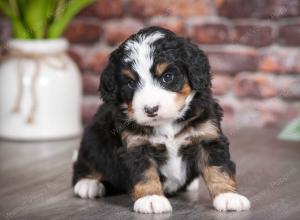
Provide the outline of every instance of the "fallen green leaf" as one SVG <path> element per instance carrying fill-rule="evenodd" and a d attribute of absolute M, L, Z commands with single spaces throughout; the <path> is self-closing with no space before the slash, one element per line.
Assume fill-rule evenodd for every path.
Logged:
<path fill-rule="evenodd" d="M 300 141 L 300 117 L 295 119 L 294 119 L 290 122 L 288 124 L 281 132 L 279 135 L 279 139 L 283 140 L 292 141 Z"/>

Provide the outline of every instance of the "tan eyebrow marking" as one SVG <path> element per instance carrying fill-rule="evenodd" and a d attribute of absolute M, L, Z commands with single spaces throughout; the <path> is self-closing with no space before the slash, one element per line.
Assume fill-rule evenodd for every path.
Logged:
<path fill-rule="evenodd" d="M 135 76 L 133 72 L 128 69 L 124 69 L 120 72 L 123 72 L 121 73 L 128 77 L 134 80 L 135 78 Z"/>
<path fill-rule="evenodd" d="M 161 76 L 165 71 L 169 65 L 169 63 L 165 62 L 157 64 L 155 74 L 157 76 Z"/>

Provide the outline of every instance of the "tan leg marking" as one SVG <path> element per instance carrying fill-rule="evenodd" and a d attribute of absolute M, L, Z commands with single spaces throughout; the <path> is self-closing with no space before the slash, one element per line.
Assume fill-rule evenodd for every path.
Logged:
<path fill-rule="evenodd" d="M 99 181 L 103 181 L 104 180 L 103 175 L 102 173 L 101 175 L 101 173 L 94 170 L 91 172 L 92 173 L 83 178 L 95 179 Z"/>
<path fill-rule="evenodd" d="M 152 167 L 146 171 L 144 175 L 144 180 L 141 181 L 136 184 L 133 189 L 131 195 L 134 201 L 142 197 L 149 195 L 163 195 L 162 185 L 161 184 L 156 168 Z"/>
<path fill-rule="evenodd" d="M 204 180 L 206 183 L 211 196 L 213 198 L 222 193 L 231 192 L 236 192 L 236 182 L 234 177 L 229 175 L 228 173 L 224 172 L 221 171 L 220 167 L 214 166 L 210 166 L 203 169 L 202 172 Z"/>

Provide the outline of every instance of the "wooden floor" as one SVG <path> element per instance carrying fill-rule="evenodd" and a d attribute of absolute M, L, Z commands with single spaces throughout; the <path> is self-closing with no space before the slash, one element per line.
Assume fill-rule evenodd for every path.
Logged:
<path fill-rule="evenodd" d="M 260 219 L 300 219 L 300 144 L 283 142 L 276 140 L 278 129 L 227 129 L 227 134 L 232 142 L 231 149 L 232 156 L 237 164 L 238 178 L 240 192 L 248 197 L 252 203 L 251 211 L 221 213 L 213 210 L 206 188 L 201 181 L 200 192 L 186 192 L 170 199 L 174 210 L 172 214 L 162 214 L 150 215 L 138 214 L 131 211 L 132 203 L 127 195 L 108 197 L 96 200 L 86 200 L 75 198 L 70 187 L 71 171 L 71 159 L 73 150 L 78 147 L 79 139 L 54 142 L 38 143 L 21 143 L 0 141 L 0 219 L 64 219 L 102 219 L 106 220 L 115 219 L 156 219 L 176 219 L 180 220 L 197 219 Z"/>

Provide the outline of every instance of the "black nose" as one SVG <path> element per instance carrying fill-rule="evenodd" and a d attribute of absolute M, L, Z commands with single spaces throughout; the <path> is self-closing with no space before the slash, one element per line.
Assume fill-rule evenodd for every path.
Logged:
<path fill-rule="evenodd" d="M 149 117 L 153 117 L 157 115 L 155 113 L 158 111 L 159 107 L 158 105 L 152 107 L 146 106 L 144 108 L 145 112 L 147 113 Z"/>

